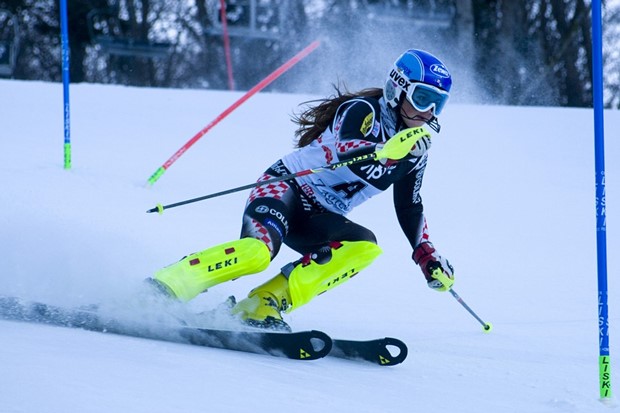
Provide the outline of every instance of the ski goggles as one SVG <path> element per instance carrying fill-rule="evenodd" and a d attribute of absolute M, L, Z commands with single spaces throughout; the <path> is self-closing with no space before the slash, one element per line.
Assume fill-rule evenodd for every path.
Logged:
<path fill-rule="evenodd" d="M 418 112 L 425 112 L 434 107 L 434 115 L 437 116 L 441 113 L 449 97 L 449 93 L 434 86 L 423 83 L 414 82 L 410 84 L 410 86 L 406 93 L 406 98 Z"/>

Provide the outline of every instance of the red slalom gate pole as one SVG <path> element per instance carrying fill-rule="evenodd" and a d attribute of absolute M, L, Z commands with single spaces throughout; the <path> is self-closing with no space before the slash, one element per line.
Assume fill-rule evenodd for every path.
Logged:
<path fill-rule="evenodd" d="M 227 20 L 226 7 L 225 0 L 220 0 L 220 7 L 221 11 L 220 16 L 222 24 L 223 33 L 223 37 L 225 56 L 227 68 L 229 90 L 234 90 L 234 79 L 233 75 L 230 48 L 230 43 L 228 29 L 227 24 Z"/>
<path fill-rule="evenodd" d="M 178 159 L 194 144 L 211 129 L 238 107 L 259 91 L 263 89 L 272 82 L 316 49 L 320 44 L 319 40 L 315 40 L 288 61 L 274 71 L 251 89 L 238 100 L 225 110 L 187 142 L 159 168 L 155 171 L 147 181 L 147 185 L 153 185 L 174 162 Z"/>

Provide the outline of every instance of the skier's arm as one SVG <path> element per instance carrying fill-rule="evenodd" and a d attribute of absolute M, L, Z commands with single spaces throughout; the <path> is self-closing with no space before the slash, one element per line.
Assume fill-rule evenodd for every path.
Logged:
<path fill-rule="evenodd" d="M 412 248 L 415 249 L 424 239 L 428 240 L 428 234 L 426 231 L 426 224 L 423 212 L 424 209 L 420 193 L 427 160 L 427 155 L 423 155 L 417 162 L 409 173 L 401 179 L 394 183 L 393 191 L 394 205 L 399 223 Z"/>
<path fill-rule="evenodd" d="M 389 160 L 404 160 L 418 158 L 430 147 L 430 134 L 422 127 L 408 128 L 400 131 L 390 138 L 387 143 L 383 141 L 381 127 L 377 115 L 381 110 L 376 100 L 355 99 L 343 105 L 342 114 L 337 113 L 331 128 L 335 133 L 338 158 L 341 161 L 375 152 L 378 159 L 383 163 Z"/>
<path fill-rule="evenodd" d="M 339 160 L 345 160 L 374 152 L 378 143 L 381 141 L 379 137 L 379 128 L 376 123 L 378 114 L 380 110 L 379 106 L 365 99 L 358 99 L 350 103 L 348 107 L 340 109 L 342 113 L 336 116 L 331 129 L 335 132 L 336 140 L 336 146 Z"/>
<path fill-rule="evenodd" d="M 426 163 L 426 159 L 422 159 L 419 165 L 403 179 L 394 184 L 394 203 L 399 224 L 413 249 L 412 257 L 415 263 L 419 265 L 427 281 L 429 287 L 438 291 L 446 291 L 452 286 L 454 278 L 454 271 L 448 260 L 439 255 L 430 241 L 425 217 L 424 217 L 422 200 L 419 193 Z M 445 277 L 436 280 L 432 274 L 437 267 L 441 269 Z"/>

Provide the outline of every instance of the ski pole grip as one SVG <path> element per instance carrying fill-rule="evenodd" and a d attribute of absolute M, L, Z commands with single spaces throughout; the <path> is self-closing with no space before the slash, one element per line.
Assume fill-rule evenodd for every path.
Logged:
<path fill-rule="evenodd" d="M 454 283 L 454 280 L 449 278 L 443 271 L 440 267 L 434 269 L 431 275 L 432 277 L 433 278 L 441 282 L 444 287 L 439 291 L 446 291 L 451 288 Z"/>
<path fill-rule="evenodd" d="M 426 137 L 430 138 L 430 134 L 423 126 L 405 129 L 397 133 L 384 144 L 383 147 L 375 152 L 376 159 L 387 159 L 398 160 L 404 158 L 412 149 L 419 139 Z"/>

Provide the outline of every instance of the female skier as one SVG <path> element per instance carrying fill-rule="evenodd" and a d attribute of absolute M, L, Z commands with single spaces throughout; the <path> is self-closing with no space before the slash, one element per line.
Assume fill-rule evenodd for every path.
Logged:
<path fill-rule="evenodd" d="M 346 214 L 364 201 L 394 185 L 394 204 L 399 223 L 413 249 L 412 260 L 420 266 L 430 288 L 440 291 L 447 291 L 453 285 L 453 269 L 447 260 L 440 256 L 429 239 L 420 191 L 431 141 L 424 124 L 439 133 L 438 117 L 448 101 L 452 79 L 445 65 L 433 55 L 422 50 L 412 49 L 402 54 L 395 62 L 383 87 L 366 89 L 356 93 L 342 93 L 336 88 L 336 96 L 322 101 L 294 119 L 300 128 L 296 131 L 297 149 L 274 163 L 257 182 L 378 152 L 392 139 L 408 143 L 401 137 L 410 130 L 422 135 L 413 146 L 409 143 L 400 159 L 374 159 L 292 179 L 258 186 L 251 191 L 244 211 L 240 238 L 190 255 L 156 273 L 152 281 L 174 298 L 186 301 L 220 283 L 265 270 L 284 244 L 301 254 L 301 258 L 284 266 L 277 275 L 251 291 L 246 299 L 234 304 L 231 311 L 249 325 L 271 329 L 290 330 L 280 314 L 299 308 L 320 294 L 344 282 L 372 263 L 381 251 L 374 235 L 370 230 L 347 219 Z"/>

